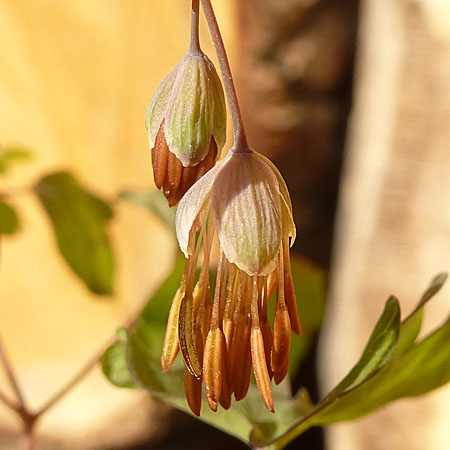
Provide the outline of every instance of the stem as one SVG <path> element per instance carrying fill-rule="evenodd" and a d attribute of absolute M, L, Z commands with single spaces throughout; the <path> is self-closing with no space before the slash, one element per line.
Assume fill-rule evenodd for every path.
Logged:
<path fill-rule="evenodd" d="M 26 405 L 16 374 L 12 365 L 7 355 L 0 337 L 0 360 L 4 366 L 5 372 L 12 388 L 16 395 L 17 399 L 19 403 L 19 409 L 27 410 Z"/>
<path fill-rule="evenodd" d="M 25 450 L 34 450 L 35 448 L 35 443 L 34 432 L 32 428 L 28 431 L 27 431 L 24 437 L 25 437 L 25 447 L 24 445 Z"/>
<path fill-rule="evenodd" d="M 228 58 L 222 37 L 213 8 L 210 0 L 201 0 L 202 5 L 216 51 L 221 71 L 231 115 L 234 132 L 234 151 L 243 152 L 251 152 L 248 146 L 245 130 L 240 108 L 236 91 Z"/>
<path fill-rule="evenodd" d="M 1 402 L 6 406 L 11 409 L 17 411 L 19 407 L 15 404 L 1 391 L 0 392 L 0 402 Z"/>
<path fill-rule="evenodd" d="M 36 444 L 34 430 L 38 419 L 44 414 L 79 383 L 93 368 L 99 361 L 106 349 L 116 340 L 115 334 L 109 340 L 105 346 L 96 354 L 58 391 L 35 413 L 31 413 L 27 407 L 15 373 L 12 365 L 6 354 L 0 338 L 0 361 L 3 365 L 8 379 L 18 399 L 18 404 L 15 404 L 0 390 L 0 401 L 17 413 L 21 419 L 24 426 L 24 450 L 34 450 Z M 127 322 L 126 328 L 132 327 L 136 320 L 136 316 Z"/>
<path fill-rule="evenodd" d="M 49 399 L 41 407 L 36 414 L 38 417 L 45 413 L 78 384 L 95 366 L 100 360 L 105 351 L 111 344 L 115 342 L 116 337 L 115 335 L 109 339 L 106 345 L 85 363 L 79 371 L 58 391 Z"/>
<path fill-rule="evenodd" d="M 38 411 L 35 416 L 39 417 L 49 410 L 52 407 L 85 377 L 95 366 L 101 359 L 107 348 L 115 342 L 117 338 L 115 333 L 100 350 L 84 364 L 84 366 L 58 391 L 49 399 L 44 404 Z M 136 317 L 131 317 L 126 323 L 125 328 L 130 329 L 136 321 Z"/>
<path fill-rule="evenodd" d="M 191 26 L 191 30 L 190 53 L 193 54 L 197 54 L 201 53 L 200 43 L 199 36 L 199 0 L 192 0 Z"/>

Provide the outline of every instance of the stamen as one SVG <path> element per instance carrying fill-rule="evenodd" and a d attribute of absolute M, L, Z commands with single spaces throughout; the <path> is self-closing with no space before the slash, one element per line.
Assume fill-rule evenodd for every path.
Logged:
<path fill-rule="evenodd" d="M 170 311 L 166 330 L 161 361 L 163 372 L 167 372 L 172 366 L 178 353 L 179 349 L 178 326 L 178 321 L 181 302 L 185 292 L 183 281 L 182 284 L 175 294 Z"/>
<path fill-rule="evenodd" d="M 197 181 L 207 172 L 213 167 L 217 156 L 218 150 L 217 145 L 213 137 L 211 137 L 210 146 L 209 151 L 205 158 L 196 166 L 196 172 L 195 181 Z"/>
<path fill-rule="evenodd" d="M 267 279 L 263 281 L 263 287 L 264 287 L 262 295 L 260 313 L 260 324 L 261 330 L 263 337 L 265 356 L 267 367 L 268 373 L 271 380 L 274 374 L 273 373 L 270 362 L 273 343 L 273 339 L 271 327 L 268 318 L 267 311 L 268 303 L 269 297 L 268 299 L 267 284 L 268 284 Z"/>
<path fill-rule="evenodd" d="M 297 306 L 296 296 L 291 271 L 289 251 L 289 247 L 288 239 L 284 239 L 283 242 L 284 268 L 284 283 L 285 299 L 288 310 L 291 324 L 292 331 L 298 335 L 301 335 L 301 328 Z"/>
<path fill-rule="evenodd" d="M 232 320 L 236 304 L 238 287 L 239 281 L 239 271 L 235 265 L 229 264 L 229 271 L 227 289 L 227 293 L 224 310 L 223 329 L 227 345 L 228 350 L 230 349 L 232 336 L 233 332 L 233 320 Z"/>
<path fill-rule="evenodd" d="M 184 383 L 186 396 L 190 409 L 195 415 L 200 416 L 202 397 L 202 377 L 199 379 L 192 375 L 185 366 L 185 372 Z M 194 327 L 195 338 L 198 358 L 201 366 L 203 362 L 203 354 L 204 342 L 202 334 L 202 319 L 201 315 L 204 308 L 202 304 L 197 312 Z M 195 299 L 194 301 L 194 309 L 195 307 Z"/>
<path fill-rule="evenodd" d="M 226 373 L 224 365 L 226 352 L 226 345 L 224 336 L 220 328 L 214 328 L 209 331 L 205 346 L 204 353 L 203 375 L 205 384 L 205 390 L 210 408 L 215 412 L 217 409 L 217 404 L 221 396 L 222 384 L 223 377 Z"/>
<path fill-rule="evenodd" d="M 224 336 L 222 356 L 222 387 L 220 399 L 220 403 L 224 409 L 229 409 L 231 405 L 232 396 L 233 390 L 230 381 L 230 374 L 228 364 L 228 359 L 226 343 L 225 336 Z"/>
<path fill-rule="evenodd" d="M 232 318 L 233 326 L 232 333 L 228 350 L 228 365 L 230 372 L 230 386 L 232 391 L 234 391 L 233 387 L 236 377 L 238 367 L 240 347 L 245 325 L 245 315 L 240 312 L 244 294 L 245 284 L 245 277 L 239 275 L 236 306 L 233 315 L 233 320 Z"/>
<path fill-rule="evenodd" d="M 222 250 L 220 253 L 218 269 L 217 270 L 216 282 L 212 313 L 211 322 L 211 330 L 219 328 L 221 322 L 220 318 L 221 314 L 221 304 L 223 299 L 224 287 L 224 276 L 225 272 L 224 267 L 226 259 Z"/>
<path fill-rule="evenodd" d="M 251 325 L 251 317 L 250 313 L 251 301 L 251 292 L 250 279 L 246 275 L 247 281 L 244 293 L 243 300 L 240 306 L 239 320 L 243 322 L 243 330 L 241 336 L 241 340 L 236 347 L 236 353 L 235 368 L 232 373 L 235 378 L 234 387 L 234 391 L 235 399 L 238 401 L 242 399 L 246 396 L 250 383 L 252 364 L 250 343 Z"/>
<path fill-rule="evenodd" d="M 196 167 L 186 167 L 182 167 L 181 179 L 177 190 L 174 194 L 172 198 L 172 202 L 174 205 L 178 203 L 194 182 L 196 171 Z"/>
<path fill-rule="evenodd" d="M 291 327 L 289 315 L 284 296 L 284 275 L 283 250 L 281 246 L 279 254 L 278 279 L 277 299 L 274 322 L 274 326 L 273 347 L 271 355 L 271 366 L 274 373 L 274 377 L 276 384 L 279 384 L 287 373 L 286 368 L 289 360 L 291 333 Z"/>
<path fill-rule="evenodd" d="M 200 416 L 202 396 L 202 380 L 197 378 L 191 374 L 185 366 L 184 377 L 184 381 L 185 393 L 188 404 L 191 410 L 196 416 Z"/>
<path fill-rule="evenodd" d="M 160 190 L 163 185 L 166 173 L 168 156 L 169 156 L 169 150 L 166 141 L 164 133 L 164 120 L 163 120 L 160 127 L 155 139 L 155 144 L 151 152 L 152 154 L 152 163 L 154 176 L 155 186 Z"/>
<path fill-rule="evenodd" d="M 251 313 L 252 322 L 251 337 L 251 351 L 253 367 L 256 381 L 260 394 L 268 410 L 274 413 L 274 408 L 273 397 L 270 385 L 270 379 L 266 364 L 264 341 L 259 322 L 258 307 L 258 291 L 257 278 L 252 276 L 253 288 L 252 292 Z"/>
<path fill-rule="evenodd" d="M 173 152 L 169 151 L 167 162 L 167 166 L 166 175 L 163 186 L 164 194 L 168 200 L 169 206 L 175 206 L 176 195 L 181 179 L 182 171 L 183 167 L 181 162 Z"/>
<path fill-rule="evenodd" d="M 226 342 L 222 331 L 220 328 L 220 320 L 221 306 L 224 289 L 224 285 L 225 264 L 226 258 L 221 250 L 216 280 L 216 285 L 212 310 L 210 330 L 207 337 L 204 352 L 204 357 L 203 370 L 205 385 L 205 389 L 209 405 L 213 411 L 217 411 L 217 404 L 220 400 L 222 388 L 222 380 L 227 377 L 226 365 Z"/>
<path fill-rule="evenodd" d="M 195 320 L 193 300 L 193 285 L 198 257 L 202 241 L 202 234 L 200 233 L 197 240 L 194 254 L 189 257 L 186 263 L 184 275 L 183 276 L 186 281 L 186 289 L 185 294 L 181 302 L 179 316 L 179 343 L 181 351 L 187 367 L 192 375 L 199 379 L 201 375 L 201 365 L 199 360 L 197 351 L 195 330 L 194 326 Z M 195 240 L 196 236 L 195 230 L 191 230 L 189 241 Z"/>
<path fill-rule="evenodd" d="M 278 278 L 277 271 L 276 269 L 273 271 L 267 276 L 266 283 L 267 300 L 268 302 L 271 298 L 276 288 L 278 283 Z"/>
<path fill-rule="evenodd" d="M 180 341 L 179 343 L 181 351 L 187 367 L 191 374 L 198 379 L 200 379 L 202 371 L 198 356 L 196 345 L 196 336 L 194 326 L 193 301 L 192 295 L 186 294 L 181 303 L 179 319 L 179 333 Z"/>
<path fill-rule="evenodd" d="M 280 384 L 284 379 L 286 376 L 288 372 L 289 364 L 289 358 L 287 358 L 284 363 L 284 364 L 278 371 L 273 374 L 273 378 L 275 382 L 276 385 Z"/>
<path fill-rule="evenodd" d="M 235 278 L 235 273 L 237 273 L 235 266 L 231 264 L 225 259 L 225 263 L 227 267 L 227 273 L 224 279 L 223 287 L 224 291 L 226 284 L 226 295 L 225 306 L 223 306 L 222 321 L 222 328 L 225 340 L 225 350 L 223 353 L 223 359 L 222 363 L 223 371 L 222 388 L 220 400 L 220 403 L 224 409 L 230 409 L 232 397 L 233 390 L 230 381 L 231 375 L 229 370 L 230 368 L 228 362 L 228 355 L 230 348 L 233 327 L 232 326 L 232 321 L 225 318 L 227 305 L 230 303 L 233 292 L 233 287 Z"/>
<path fill-rule="evenodd" d="M 209 276 L 209 271 L 210 255 L 212 243 L 214 228 L 211 220 L 206 220 L 205 224 L 202 228 L 203 238 L 204 243 L 203 246 L 203 258 L 202 275 L 204 276 L 205 284 L 202 295 L 203 315 L 201 324 L 202 334 L 204 342 L 205 344 L 210 327 L 212 309 L 211 302 L 211 296 Z"/>

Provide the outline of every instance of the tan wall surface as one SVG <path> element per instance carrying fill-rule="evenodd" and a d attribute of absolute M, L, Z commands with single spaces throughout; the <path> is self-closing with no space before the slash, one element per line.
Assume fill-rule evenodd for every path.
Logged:
<path fill-rule="evenodd" d="M 0 143 L 6 146 L 14 144 L 30 148 L 35 153 L 32 163 L 17 168 L 0 185 L 0 190 L 15 186 L 29 185 L 51 170 L 70 169 L 87 187 L 110 199 L 123 187 L 148 188 L 153 186 L 147 140 L 144 124 L 146 106 L 154 90 L 188 48 L 190 2 L 186 0 L 79 0 L 73 2 L 57 0 L 1 0 L 0 12 Z M 175 245 L 159 221 L 132 206 L 120 204 L 111 228 L 117 255 L 116 297 L 108 299 L 95 298 L 75 277 L 59 255 L 47 221 L 35 198 L 25 195 L 12 199 L 21 214 L 23 229 L 17 236 L 3 240 L 0 276 L 0 333 L 15 364 L 31 407 L 37 407 L 81 366 L 144 301 L 171 266 Z M 152 432 L 147 416 L 149 409 L 145 394 L 113 389 L 96 369 L 82 384 L 44 418 L 39 428 L 40 436 L 63 440 L 51 447 L 47 442 L 42 448 L 87 448 Z M 14 449 L 16 441 L 6 432 L 17 428 L 16 420 L 0 404 L 0 448 Z M 222 0 L 216 7 L 227 37 L 231 31 L 231 4 Z M 212 46 L 207 38 L 205 48 L 212 57 Z M 2 391 L 9 389 L 4 379 L 0 378 Z M 202 35 L 209 38 L 204 25 Z M 113 427 L 119 419 L 122 427 Z"/>

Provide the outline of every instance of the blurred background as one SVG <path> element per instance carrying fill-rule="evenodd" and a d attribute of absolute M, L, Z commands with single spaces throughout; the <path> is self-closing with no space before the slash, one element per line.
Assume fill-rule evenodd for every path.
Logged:
<path fill-rule="evenodd" d="M 214 4 L 228 47 L 252 147 L 275 160 L 290 187 L 299 237 L 293 250 L 329 270 L 329 298 L 325 331 L 304 365 L 296 385 L 306 385 L 316 399 L 336 383 L 356 361 L 388 295 L 397 294 L 404 313 L 409 312 L 433 275 L 450 267 L 450 3 L 446 0 L 215 0 Z M 29 148 L 33 154 L 32 162 L 19 166 L 0 179 L 0 193 L 17 190 L 10 200 L 20 214 L 21 232 L 3 238 L 0 277 L 0 335 L 15 366 L 31 408 L 37 408 L 84 364 L 144 303 L 172 266 L 175 244 L 161 222 L 140 209 L 119 202 L 109 228 L 117 257 L 115 295 L 104 298 L 90 293 L 62 260 L 41 207 L 25 188 L 54 170 L 70 170 L 85 187 L 112 201 L 121 188 L 154 189 L 144 122 L 145 110 L 152 93 L 188 48 L 189 0 L 79 0 L 73 3 L 56 0 L 2 0 L 0 7 L 0 145 Z M 144 393 L 115 389 L 96 368 L 42 419 L 38 426 L 39 449 L 179 448 L 172 430 L 182 435 L 186 448 L 245 448 L 239 443 L 151 399 Z M 423 398 L 399 401 L 357 422 L 310 431 L 288 447 L 338 450 L 447 449 L 450 438 L 450 389 L 446 387 Z M 21 449 L 19 421 L 0 403 L 0 449 Z M 430 306 L 424 322 L 427 332 L 448 313 L 450 290 L 448 285 Z M 215 61 L 206 26 L 202 21 L 203 50 Z M 5 392 L 10 388 L 0 370 L 0 386 Z"/>

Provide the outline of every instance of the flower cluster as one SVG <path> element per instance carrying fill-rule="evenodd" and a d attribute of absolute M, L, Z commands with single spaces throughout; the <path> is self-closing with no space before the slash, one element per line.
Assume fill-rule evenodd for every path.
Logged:
<path fill-rule="evenodd" d="M 162 357 L 163 371 L 170 369 L 180 347 L 186 366 L 185 387 L 188 403 L 195 414 L 200 415 L 202 381 L 205 385 L 206 396 L 210 407 L 215 412 L 219 403 L 226 409 L 230 407 L 232 393 L 237 401 L 245 397 L 249 386 L 252 366 L 261 396 L 267 408 L 273 412 L 274 406 L 270 383 L 272 376 L 277 384 L 285 378 L 288 368 L 291 330 L 301 334 L 289 258 L 289 240 L 294 241 L 295 233 L 290 198 L 284 181 L 275 166 L 261 155 L 251 150 L 240 152 L 232 149 L 226 158 L 218 163 L 189 190 L 179 204 L 176 222 L 177 234 L 181 249 L 187 258 L 183 279 L 172 303 Z M 219 260 L 212 299 L 209 277 L 211 254 L 217 236 Z M 273 333 L 267 317 L 267 306 L 275 290 L 277 291 Z M 196 269 L 202 256 L 200 275 L 196 281 Z"/>
<path fill-rule="evenodd" d="M 184 274 L 171 306 L 161 360 L 163 371 L 170 370 L 180 349 L 185 363 L 185 391 L 189 406 L 196 415 L 200 415 L 203 383 L 209 406 L 215 412 L 220 404 L 226 409 L 230 407 L 233 394 L 236 400 L 242 400 L 249 389 L 252 367 L 260 394 L 268 410 L 275 412 L 270 380 L 278 384 L 285 378 L 288 371 L 291 331 L 301 334 L 289 256 L 289 247 L 294 242 L 296 233 L 289 194 L 281 174 L 269 160 L 248 147 L 243 122 L 228 60 L 210 0 L 201 1 L 219 59 L 234 128 L 234 144 L 226 157 L 214 164 L 225 142 L 226 130 L 226 111 L 223 89 L 213 64 L 199 48 L 199 0 L 192 0 L 191 45 L 187 54 L 162 83 L 149 104 L 146 122 L 152 156 L 155 185 L 163 190 L 170 207 L 179 203 L 176 218 L 176 230 L 180 247 L 187 259 Z M 211 287 L 210 272 L 217 249 L 218 263 L 215 284 Z M 275 295 L 275 311 L 272 329 L 268 316 L 268 304 Z"/>

